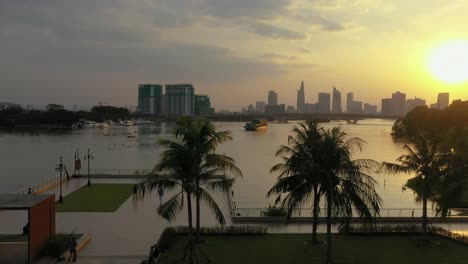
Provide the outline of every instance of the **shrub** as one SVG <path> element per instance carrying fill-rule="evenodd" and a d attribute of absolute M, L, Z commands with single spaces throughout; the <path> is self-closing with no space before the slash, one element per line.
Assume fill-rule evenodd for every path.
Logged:
<path fill-rule="evenodd" d="M 206 235 L 262 235 L 267 234 L 267 226 L 218 226 L 216 227 L 200 227 L 200 233 Z M 179 234 L 188 234 L 188 227 L 176 227 L 175 231 Z"/>
<path fill-rule="evenodd" d="M 170 250 L 176 238 L 177 233 L 175 229 L 171 227 L 167 227 L 162 233 L 157 243 L 160 250 L 163 251 Z"/>
<path fill-rule="evenodd" d="M 261 215 L 264 216 L 286 216 L 286 214 L 285 210 L 279 207 L 269 205 L 268 208 L 267 208 L 261 212 Z"/>
<path fill-rule="evenodd" d="M 38 255 L 42 257 L 47 256 L 58 259 L 68 248 L 68 241 L 63 239 L 54 239 L 47 242 L 46 242 L 39 252 L 39 254 Z"/>

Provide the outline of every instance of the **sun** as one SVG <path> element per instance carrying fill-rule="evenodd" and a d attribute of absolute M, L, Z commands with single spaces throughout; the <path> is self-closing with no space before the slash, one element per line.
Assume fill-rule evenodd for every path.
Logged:
<path fill-rule="evenodd" d="M 429 68 L 432 74 L 438 79 L 444 82 L 451 84 L 455 84 L 464 82 L 468 80 L 468 41 L 451 41 L 440 46 L 435 49 L 431 55 L 429 62 Z"/>

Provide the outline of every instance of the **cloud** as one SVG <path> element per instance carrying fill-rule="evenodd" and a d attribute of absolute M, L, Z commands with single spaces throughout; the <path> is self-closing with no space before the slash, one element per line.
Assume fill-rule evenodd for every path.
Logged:
<path fill-rule="evenodd" d="M 261 36 L 268 37 L 276 39 L 284 39 L 291 40 L 304 39 L 305 35 L 301 33 L 297 32 L 287 29 L 264 23 L 256 23 L 253 27 L 253 32 Z"/>

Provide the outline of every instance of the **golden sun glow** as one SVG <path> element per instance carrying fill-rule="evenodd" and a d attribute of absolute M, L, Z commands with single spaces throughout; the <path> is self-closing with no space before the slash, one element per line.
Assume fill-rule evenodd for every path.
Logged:
<path fill-rule="evenodd" d="M 430 58 L 429 64 L 429 68 L 433 75 L 438 79 L 444 82 L 453 84 L 468 81 L 468 41 L 452 41 L 444 44 L 435 49 L 432 54 Z"/>

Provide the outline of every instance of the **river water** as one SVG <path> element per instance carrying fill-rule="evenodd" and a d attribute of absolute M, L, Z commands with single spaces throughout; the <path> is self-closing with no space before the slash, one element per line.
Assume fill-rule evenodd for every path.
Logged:
<path fill-rule="evenodd" d="M 172 138 L 173 123 L 158 123 L 154 125 L 84 129 L 58 133 L 0 132 L 0 162 L 1 178 L 0 193 L 10 193 L 55 175 L 55 167 L 61 155 L 67 167 L 72 171 L 74 152 L 78 147 L 81 159 L 89 147 L 94 158 L 91 162 L 91 169 L 127 169 L 131 171 L 145 169 L 151 169 L 158 160 L 162 149 L 157 143 L 157 139 Z M 270 124 L 266 131 L 246 132 L 243 128 L 243 122 L 215 122 L 216 128 L 232 131 L 233 141 L 220 145 L 219 152 L 233 157 L 243 172 L 243 178 L 237 180 L 234 188 L 236 207 L 253 208 L 264 208 L 274 200 L 266 198 L 266 193 L 276 180 L 277 175 L 269 174 L 270 169 L 278 160 L 274 154 L 279 145 L 287 143 L 287 138 L 296 122 L 285 124 Z M 341 122 L 334 122 L 323 124 L 326 128 L 339 126 L 352 137 L 359 137 L 367 142 L 361 153 L 356 153 L 355 158 L 368 158 L 380 161 L 393 161 L 401 154 L 404 143 L 395 141 L 390 134 L 393 120 L 369 119 L 352 125 Z M 414 195 L 410 190 L 402 192 L 402 186 L 409 177 L 404 175 L 395 175 L 375 174 L 375 178 L 379 183 L 377 189 L 384 201 L 383 208 L 410 208 L 421 207 L 414 202 Z M 83 168 L 88 166 L 83 159 Z"/>

